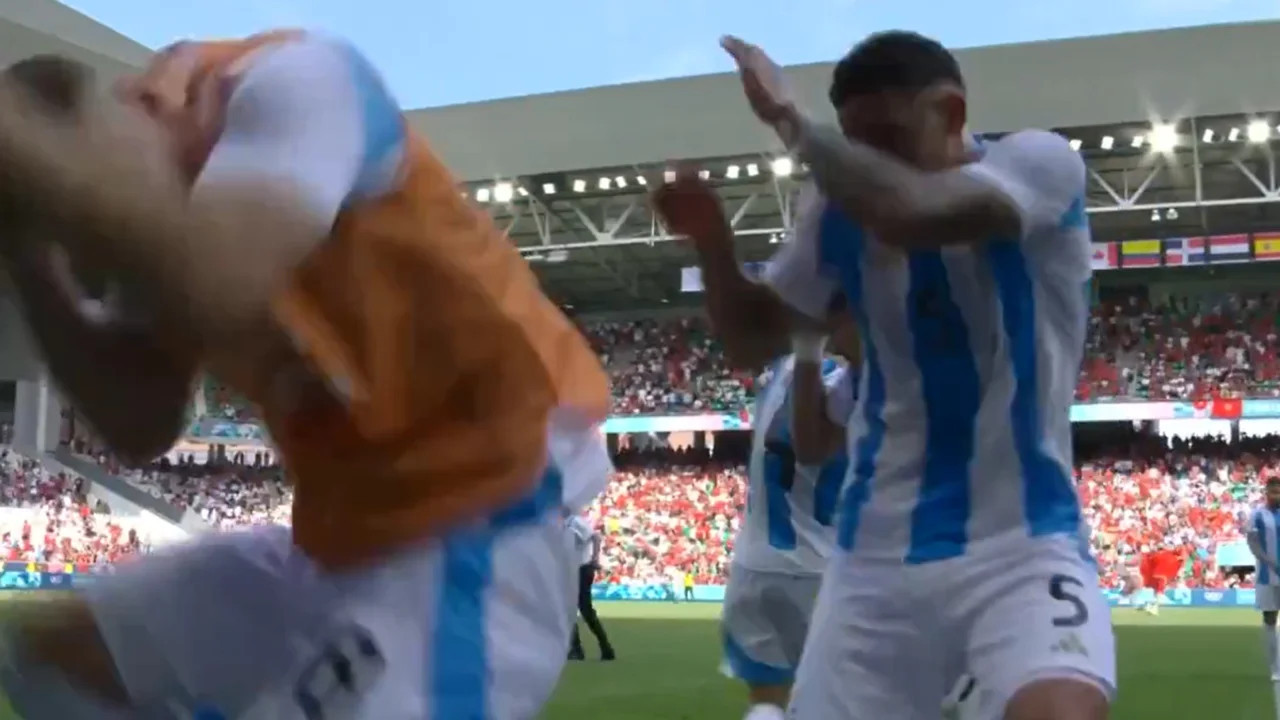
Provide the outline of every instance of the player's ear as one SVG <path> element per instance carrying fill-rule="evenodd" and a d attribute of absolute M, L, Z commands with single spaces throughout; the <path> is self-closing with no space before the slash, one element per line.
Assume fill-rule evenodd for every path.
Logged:
<path fill-rule="evenodd" d="M 9 66 L 3 73 L 4 79 L 25 90 L 43 111 L 59 117 L 70 117 L 77 113 L 82 106 L 86 95 L 93 83 L 93 71 L 90 67 L 72 59 L 52 54 L 43 54 L 30 57 Z"/>

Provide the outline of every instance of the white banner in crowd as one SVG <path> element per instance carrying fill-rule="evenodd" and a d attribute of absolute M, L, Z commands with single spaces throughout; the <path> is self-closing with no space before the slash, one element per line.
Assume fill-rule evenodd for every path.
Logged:
<path fill-rule="evenodd" d="M 681 268 L 681 292 L 687 293 L 700 292 L 704 290 L 700 268 L 695 266 Z M 742 264 L 745 274 L 749 277 L 756 278 L 763 274 L 768 262 L 751 262 Z"/>

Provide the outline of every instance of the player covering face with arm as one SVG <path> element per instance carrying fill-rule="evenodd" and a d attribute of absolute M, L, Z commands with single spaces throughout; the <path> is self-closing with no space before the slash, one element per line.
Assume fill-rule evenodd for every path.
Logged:
<path fill-rule="evenodd" d="M 805 198 L 794 238 L 773 261 L 764 285 L 708 282 L 709 303 L 721 309 L 720 330 L 750 357 L 786 341 L 788 308 L 820 322 L 840 291 L 848 297 L 862 328 L 868 378 L 857 421 L 859 437 L 839 535 L 844 558 L 826 575 L 792 708 L 798 718 L 920 716 L 937 713 L 930 698 L 941 696 L 954 668 L 909 682 L 887 668 L 913 652 L 933 613 L 957 611 L 956 624 L 968 623 L 1004 640 L 969 646 L 951 662 L 971 661 L 983 684 L 985 711 L 1011 718 L 1105 718 L 1114 676 L 1110 630 L 1094 571 L 1081 558 L 1082 533 L 1078 501 L 1070 486 L 1068 404 L 1081 353 L 1085 315 L 1081 286 L 1089 279 L 1088 235 L 1083 212 L 1084 165 L 1062 137 L 1038 130 L 1022 131 L 976 149 L 967 134 L 964 84 L 954 58 L 935 42 L 904 31 L 870 36 L 837 65 L 830 94 L 841 128 L 828 128 L 808 119 L 791 100 L 779 69 L 760 48 L 730 37 L 722 43 L 738 64 L 749 106 L 810 169 L 821 196 Z M 1004 588 L 941 587 L 917 600 L 918 616 L 905 598 L 877 597 L 865 587 L 907 575 L 913 565 L 1005 563 L 1020 552 L 1037 560 L 1018 566 Z M 729 234 L 711 232 L 706 208 L 689 203 L 671 226 L 704 233 L 698 247 L 713 246 L 721 268 L 733 268 Z M 1022 613 L 1016 627 L 994 620 L 999 606 Z M 955 597 L 945 609 L 933 606 L 938 593 Z M 958 610 L 966 598 L 977 605 L 968 615 Z"/>

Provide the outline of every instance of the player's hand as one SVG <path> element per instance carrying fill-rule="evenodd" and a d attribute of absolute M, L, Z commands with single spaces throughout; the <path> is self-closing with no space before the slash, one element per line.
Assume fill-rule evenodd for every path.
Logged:
<path fill-rule="evenodd" d="M 763 122 L 782 132 L 786 126 L 793 126 L 797 112 L 793 97 L 779 65 L 775 62 L 759 47 L 733 36 L 725 36 L 721 41 L 721 45 L 737 64 L 744 93 L 755 115 Z"/>
<path fill-rule="evenodd" d="M 697 240 L 707 240 L 730 234 L 721 201 L 710 185 L 698 177 L 696 169 L 689 167 L 678 169 L 675 181 L 662 185 L 652 193 L 651 202 L 654 210 L 671 233 Z"/>

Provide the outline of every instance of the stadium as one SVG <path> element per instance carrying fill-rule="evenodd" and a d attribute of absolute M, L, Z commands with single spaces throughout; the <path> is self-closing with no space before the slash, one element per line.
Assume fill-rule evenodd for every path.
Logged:
<path fill-rule="evenodd" d="M 1093 550 L 1115 610 L 1120 690 L 1114 718 L 1271 717 L 1274 702 L 1257 637 L 1249 552 L 1240 537 L 1240 516 L 1258 504 L 1263 481 L 1280 474 L 1280 264 L 1280 187 L 1274 154 L 1280 145 L 1280 85 L 1273 76 L 1270 50 L 1280 23 L 1203 27 L 961 50 L 977 134 L 992 136 L 1029 126 L 1063 133 L 1087 161 L 1096 280 L 1088 346 L 1072 413 L 1079 491 L 1094 531 Z M 665 232 L 646 204 L 646 192 L 670 173 L 672 158 L 693 161 L 726 202 L 743 261 L 757 270 L 787 238 L 806 168 L 781 153 L 774 139 L 744 112 L 736 77 L 712 75 L 409 111 L 410 122 L 430 136 L 472 201 L 489 213 L 537 272 L 547 291 L 582 328 L 607 365 L 613 385 L 613 412 L 605 428 L 618 471 L 591 514 L 604 532 L 604 561 L 595 594 L 620 656 L 616 663 L 571 663 L 546 718 L 576 720 L 607 711 L 613 719 L 734 717 L 744 706 L 741 689 L 717 673 L 720 643 L 716 621 L 744 488 L 754 377 L 730 369 L 701 311 L 701 281 L 691 249 Z M 196 389 L 184 441 L 145 471 L 122 467 L 58 398 L 10 298 L 0 298 L 0 408 L 6 445 L 0 464 L 0 586 L 6 602 L 28 602 L 88 583 L 116 562 L 198 532 L 289 521 L 291 494 L 252 410 L 210 378 Z M 110 79 L 145 63 L 149 50 L 51 0 L 0 10 L 0 60 L 7 63 L 35 53 L 60 53 L 91 64 Z M 1139 612 L 1123 589 L 1131 569 L 1145 554 L 1175 551 L 1184 566 L 1158 617 Z M 789 69 L 805 105 L 824 109 L 830 64 Z"/>

